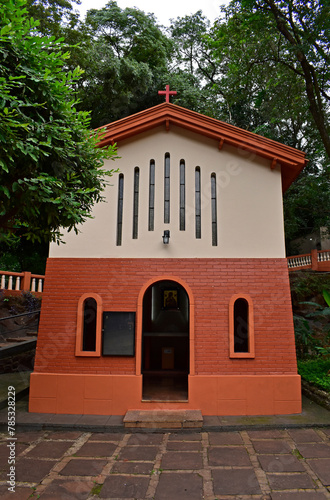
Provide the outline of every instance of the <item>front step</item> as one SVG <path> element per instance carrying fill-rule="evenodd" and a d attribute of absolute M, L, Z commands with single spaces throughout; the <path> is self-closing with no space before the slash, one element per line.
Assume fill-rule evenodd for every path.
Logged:
<path fill-rule="evenodd" d="M 123 420 L 124 426 L 127 428 L 137 428 L 170 429 L 197 428 L 201 428 L 203 424 L 203 418 L 200 410 L 128 410 Z"/>

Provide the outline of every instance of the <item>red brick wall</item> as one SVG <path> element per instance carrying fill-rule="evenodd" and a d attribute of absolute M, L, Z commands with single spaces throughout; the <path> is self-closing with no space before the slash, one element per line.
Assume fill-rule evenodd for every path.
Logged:
<path fill-rule="evenodd" d="M 103 357 L 97 358 L 75 357 L 76 324 L 78 299 L 83 293 L 94 292 L 102 297 L 104 311 L 136 311 L 139 292 L 146 282 L 161 276 L 176 277 L 184 281 L 192 290 L 195 304 L 195 356 L 196 374 L 219 374 L 223 375 L 246 374 L 252 375 L 267 374 L 296 374 L 296 365 L 291 302 L 286 259 L 65 259 L 48 259 L 35 365 L 35 372 L 62 373 L 135 374 L 135 358 L 121 357 Z M 255 359 L 229 359 L 228 310 L 231 296 L 239 293 L 249 294 L 254 304 Z"/>

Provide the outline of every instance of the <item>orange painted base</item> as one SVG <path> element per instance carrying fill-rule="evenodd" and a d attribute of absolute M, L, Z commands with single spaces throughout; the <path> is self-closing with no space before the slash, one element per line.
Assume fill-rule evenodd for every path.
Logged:
<path fill-rule="evenodd" d="M 30 396 L 29 411 L 41 413 L 119 415 L 123 415 L 130 409 L 140 410 L 172 409 L 200 409 L 203 415 L 263 415 L 292 414 L 301 412 L 301 383 L 299 375 L 221 375 L 189 376 L 189 394 L 187 402 L 167 403 L 160 403 L 142 402 L 142 375 L 113 375 L 57 374 L 32 373 L 30 381 Z"/>

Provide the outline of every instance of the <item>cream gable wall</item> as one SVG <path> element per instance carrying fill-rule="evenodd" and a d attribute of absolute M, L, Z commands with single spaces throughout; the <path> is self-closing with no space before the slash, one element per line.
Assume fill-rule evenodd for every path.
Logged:
<path fill-rule="evenodd" d="M 105 194 L 107 202 L 95 205 L 93 212 L 94 219 L 88 220 L 82 225 L 78 237 L 73 231 L 64 235 L 65 245 L 51 245 L 50 257 L 143 258 L 285 258 L 281 179 L 280 166 L 271 171 L 269 162 L 249 152 L 226 146 L 219 152 L 218 142 L 173 126 L 168 133 L 161 127 L 149 132 L 138 135 L 119 144 L 118 153 L 122 158 L 105 166 L 118 168 L 124 176 L 124 197 L 122 246 L 116 246 L 119 173 L 110 178 L 111 185 L 107 188 Z M 186 231 L 179 231 L 179 167 L 181 158 L 185 160 L 186 172 Z M 201 172 L 202 208 L 202 238 L 198 240 L 195 236 L 195 169 L 199 165 Z M 148 231 L 149 183 L 150 159 L 155 160 L 156 181 L 155 186 L 155 231 Z M 217 206 L 218 246 L 212 246 L 210 176 L 214 171 L 217 181 Z M 170 153 L 170 208 L 170 224 L 164 224 L 164 153 Z M 138 239 L 133 239 L 133 187 L 135 166 L 140 168 Z M 161 241 L 164 229 L 170 229 L 170 243 L 166 245 Z"/>

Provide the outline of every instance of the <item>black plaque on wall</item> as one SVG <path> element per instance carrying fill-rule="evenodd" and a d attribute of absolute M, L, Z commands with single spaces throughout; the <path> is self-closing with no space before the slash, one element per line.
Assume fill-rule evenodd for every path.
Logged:
<path fill-rule="evenodd" d="M 104 355 L 119 356 L 135 356 L 135 312 L 103 312 L 103 343 L 102 354 Z"/>

